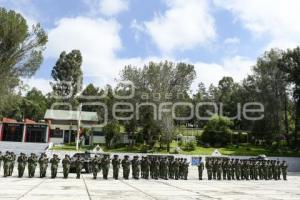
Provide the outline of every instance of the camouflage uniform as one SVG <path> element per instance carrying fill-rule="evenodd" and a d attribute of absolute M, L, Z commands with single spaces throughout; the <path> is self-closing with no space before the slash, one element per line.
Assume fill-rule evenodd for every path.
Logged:
<path fill-rule="evenodd" d="M 84 163 L 84 159 L 80 156 L 79 155 L 75 161 L 76 174 L 76 178 L 79 179 L 80 179 L 81 171 L 83 167 Z"/>
<path fill-rule="evenodd" d="M 124 158 L 121 163 L 122 164 L 123 174 L 123 178 L 127 180 L 129 179 L 130 169 L 130 163 L 131 163 L 129 159 L 129 156 L 127 155 L 125 155 Z"/>
<path fill-rule="evenodd" d="M 37 164 L 38 160 L 36 154 L 32 153 L 31 154 L 29 158 L 28 156 L 28 174 L 29 178 L 30 178 L 34 177 Z"/>
<path fill-rule="evenodd" d="M 118 179 L 120 164 L 121 164 L 121 160 L 119 159 L 118 155 L 114 155 L 114 158 L 112 159 L 113 173 L 113 178 L 117 180 Z"/>
<path fill-rule="evenodd" d="M 108 179 L 108 175 L 110 166 L 110 159 L 109 155 L 104 155 L 104 158 L 103 158 L 101 163 L 102 167 L 102 171 L 103 179 Z"/>
<path fill-rule="evenodd" d="M 198 168 L 198 172 L 199 180 L 202 180 L 203 173 L 204 167 L 204 162 L 203 164 L 202 159 L 200 156 L 199 161 Z"/>
<path fill-rule="evenodd" d="M 10 151 L 11 156 L 11 160 L 9 168 L 9 176 L 11 176 L 13 172 L 16 159 L 16 157 L 15 153 L 11 152 Z"/>
<path fill-rule="evenodd" d="M 283 180 L 287 180 L 287 172 L 288 166 L 286 162 L 287 161 L 282 161 L 281 165 L 280 165 L 283 178 Z"/>
<path fill-rule="evenodd" d="M 56 178 L 57 174 L 57 171 L 60 160 L 58 156 L 59 155 L 54 154 L 53 156 L 54 157 L 50 159 L 51 167 L 51 178 Z"/>
<path fill-rule="evenodd" d="M 48 164 L 48 159 L 46 154 L 44 153 L 42 153 L 39 159 L 40 173 L 40 178 L 42 178 L 46 177 L 46 175 Z"/>
<path fill-rule="evenodd" d="M 63 170 L 63 174 L 64 178 L 68 178 L 69 172 L 70 171 L 71 159 L 69 156 L 70 155 L 65 155 L 65 157 L 62 161 Z"/>
<path fill-rule="evenodd" d="M 132 168 L 132 177 L 135 179 L 139 179 L 140 169 L 140 161 L 138 160 L 138 156 L 134 156 L 132 162 L 131 160 Z"/>
<path fill-rule="evenodd" d="M 27 160 L 27 158 L 25 154 L 23 153 L 21 153 L 17 160 L 18 164 L 18 177 L 21 177 L 19 178 L 23 177 L 24 171 L 26 166 Z"/>

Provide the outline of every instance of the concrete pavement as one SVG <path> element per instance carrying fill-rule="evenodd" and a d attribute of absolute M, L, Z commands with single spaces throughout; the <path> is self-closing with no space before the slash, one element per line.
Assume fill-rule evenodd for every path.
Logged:
<path fill-rule="evenodd" d="M 92 179 L 92 174 L 83 174 L 81 179 L 76 179 L 74 174 L 70 174 L 70 179 L 63 179 L 62 169 L 59 169 L 59 173 L 57 179 L 49 179 L 50 171 L 48 171 L 47 178 L 43 179 L 37 178 L 27 178 L 27 171 L 25 172 L 26 176 L 23 178 L 18 178 L 16 168 L 15 168 L 13 177 L 3 178 L 3 169 L 1 169 L 0 184 L 0 199 L 45 200 L 49 199 L 53 200 L 60 199 L 72 200 L 109 199 L 130 199 L 132 200 L 139 199 L 202 199 L 286 199 L 293 200 L 300 199 L 300 174 L 290 173 L 287 181 L 208 181 L 205 174 L 205 180 L 201 181 L 197 179 L 197 167 L 190 167 L 189 180 L 132 180 L 112 180 L 112 170 L 110 170 L 109 180 L 103 180 L 102 175 L 96 180 Z M 40 174 L 37 171 L 36 175 Z M 120 175 L 123 173 L 120 170 Z"/>

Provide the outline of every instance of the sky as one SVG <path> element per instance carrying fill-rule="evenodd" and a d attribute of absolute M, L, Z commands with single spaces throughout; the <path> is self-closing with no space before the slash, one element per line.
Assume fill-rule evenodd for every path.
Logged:
<path fill-rule="evenodd" d="M 120 71 L 124 66 L 130 64 L 141 68 L 150 61 L 161 61 L 168 60 L 174 62 L 184 62 L 195 65 L 197 76 L 192 85 L 192 90 L 195 91 L 199 82 L 203 82 L 207 87 L 212 83 L 216 85 L 223 76 L 232 76 L 237 83 L 251 73 L 251 67 L 255 64 L 257 57 L 262 56 L 264 52 L 273 48 L 279 48 L 283 49 L 296 47 L 300 41 L 300 27 L 298 23 L 300 16 L 300 1 L 296 0 L 0 0 L 0 7 L 14 10 L 20 13 L 26 18 L 29 25 L 40 23 L 47 33 L 49 40 L 47 44 L 42 65 L 34 76 L 23 81 L 31 88 L 35 87 L 46 93 L 50 91 L 51 71 L 59 55 L 63 51 L 69 52 L 73 49 L 79 49 L 83 57 L 84 84 L 93 83 L 101 88 L 107 84 L 113 84 L 119 79 Z"/>

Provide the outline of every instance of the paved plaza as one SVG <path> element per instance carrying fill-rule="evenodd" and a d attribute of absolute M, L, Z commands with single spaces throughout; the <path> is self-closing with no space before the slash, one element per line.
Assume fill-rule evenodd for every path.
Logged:
<path fill-rule="evenodd" d="M 47 178 L 43 179 L 37 178 L 27 178 L 27 170 L 25 178 L 18 178 L 16 167 L 13 177 L 3 178 L 3 169 L 1 169 L 0 186 L 0 199 L 19 199 L 38 200 L 49 199 L 54 200 L 58 199 L 75 200 L 104 199 L 128 199 L 132 200 L 137 199 L 228 199 L 261 199 L 284 199 L 293 200 L 300 199 L 300 173 L 290 173 L 288 177 L 288 181 L 218 181 L 208 181 L 205 173 L 205 180 L 201 181 L 197 179 L 197 167 L 190 167 L 189 180 L 140 180 L 114 180 L 111 178 L 104 180 L 100 177 L 96 180 L 92 179 L 92 174 L 83 174 L 81 179 L 76 179 L 74 174 L 70 174 L 70 179 L 62 179 L 62 169 L 59 170 L 58 178 L 54 179 L 48 178 L 50 175 L 50 171 L 48 171 Z M 112 177 L 112 170 L 110 170 L 110 177 Z"/>

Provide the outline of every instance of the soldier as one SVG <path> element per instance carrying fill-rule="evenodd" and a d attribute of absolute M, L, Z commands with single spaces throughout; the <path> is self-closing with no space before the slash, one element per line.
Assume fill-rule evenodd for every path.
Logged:
<path fill-rule="evenodd" d="M 180 179 L 179 178 L 179 162 L 178 158 L 174 158 L 176 159 L 174 160 L 172 165 L 174 174 L 175 181 L 176 180 Z"/>
<path fill-rule="evenodd" d="M 222 160 L 218 160 L 215 165 L 216 165 L 216 170 L 217 180 L 221 180 L 222 170 Z"/>
<path fill-rule="evenodd" d="M 140 161 L 138 160 L 138 156 L 134 156 L 132 162 L 131 160 L 132 166 L 132 175 L 134 179 L 139 179 L 140 167 Z"/>
<path fill-rule="evenodd" d="M 264 175 L 263 177 L 264 172 L 263 165 L 263 161 L 259 161 L 259 179 L 262 180 L 264 179 Z"/>
<path fill-rule="evenodd" d="M 141 178 L 143 178 L 144 180 L 145 176 L 145 163 L 146 165 L 145 160 L 145 158 L 146 157 L 142 156 L 141 163 Z"/>
<path fill-rule="evenodd" d="M 254 163 L 253 167 L 254 167 L 253 172 L 254 174 L 253 173 L 253 178 L 254 180 L 258 180 L 259 170 L 259 162 L 255 161 L 253 161 Z"/>
<path fill-rule="evenodd" d="M 212 171 L 213 179 L 215 180 L 216 179 L 217 167 L 217 159 L 212 159 Z"/>
<path fill-rule="evenodd" d="M 263 172 L 263 176 L 264 180 L 268 180 L 268 166 L 266 161 L 263 161 L 263 166 L 262 164 Z"/>
<path fill-rule="evenodd" d="M 4 177 L 10 176 L 9 175 L 9 168 L 11 164 L 10 164 L 12 159 L 11 158 L 11 153 L 10 155 L 9 151 L 6 151 L 5 155 L 3 157 L 3 161 Z"/>
<path fill-rule="evenodd" d="M 230 163 L 229 166 L 230 166 L 229 169 L 230 178 L 231 180 L 235 180 L 235 166 L 234 159 L 232 158 Z"/>
<path fill-rule="evenodd" d="M 1 170 L 1 166 L 3 158 L 2 152 L 0 150 L 0 172 Z"/>
<path fill-rule="evenodd" d="M 234 166 L 235 168 L 235 175 L 237 180 L 240 180 L 241 178 L 241 164 L 238 158 L 237 160 L 236 158 Z"/>
<path fill-rule="evenodd" d="M 10 152 L 11 156 L 11 160 L 9 168 L 9 176 L 11 176 L 13 172 L 16 159 L 16 154 L 14 152 Z"/>
<path fill-rule="evenodd" d="M 38 161 L 37 158 L 36 154 L 32 153 L 31 154 L 28 158 L 28 174 L 29 178 L 30 178 L 34 177 L 35 171 L 37 164 Z"/>
<path fill-rule="evenodd" d="M 287 172 L 288 166 L 286 162 L 287 161 L 282 161 L 281 165 L 280 165 L 283 178 L 283 180 L 287 180 Z"/>
<path fill-rule="evenodd" d="M 174 179 L 174 172 L 173 165 L 174 157 L 170 157 L 168 162 L 169 164 L 168 168 L 169 170 L 169 177 L 170 179 Z"/>
<path fill-rule="evenodd" d="M 229 174 L 228 171 L 229 173 L 229 161 L 227 159 L 223 159 L 222 164 L 221 162 L 221 166 L 223 174 L 223 180 L 227 180 L 226 179 Z"/>
<path fill-rule="evenodd" d="M 84 158 L 83 158 L 79 155 L 75 161 L 76 174 L 76 178 L 79 179 L 80 179 L 81 171 L 83 167 L 84 163 Z"/>
<path fill-rule="evenodd" d="M 108 179 L 108 175 L 110 166 L 110 159 L 109 155 L 105 154 L 103 160 L 102 158 L 101 166 L 102 164 L 102 169 L 103 179 Z"/>
<path fill-rule="evenodd" d="M 183 175 L 184 177 L 183 173 L 184 169 L 182 168 L 184 168 L 183 163 L 183 158 L 180 158 L 179 161 L 179 178 L 182 179 L 183 179 Z"/>
<path fill-rule="evenodd" d="M 145 179 L 149 179 L 150 167 L 151 163 L 149 159 L 147 158 L 149 157 L 145 157 L 145 165 L 144 174 L 145 178 L 144 176 Z"/>
<path fill-rule="evenodd" d="M 70 170 L 71 160 L 70 156 L 66 154 L 63 160 L 62 159 L 63 173 L 65 179 L 68 178 L 69 172 Z"/>
<path fill-rule="evenodd" d="M 202 161 L 202 157 L 199 158 L 198 170 L 199 180 L 202 180 L 202 178 L 204 167 L 204 163 Z"/>
<path fill-rule="evenodd" d="M 130 163 L 131 163 L 129 159 L 129 156 L 127 155 L 125 155 L 124 158 L 121 163 L 122 164 L 123 174 L 123 178 L 127 180 L 129 179 L 130 169 Z"/>
<path fill-rule="evenodd" d="M 158 180 L 160 173 L 160 162 L 158 158 L 154 158 L 154 175 L 153 173 L 154 179 Z"/>
<path fill-rule="evenodd" d="M 25 154 L 24 153 L 20 153 L 20 155 L 17 160 L 18 164 L 18 176 L 19 178 L 23 177 L 24 171 L 26 166 L 27 160 L 27 158 Z"/>
<path fill-rule="evenodd" d="M 119 170 L 121 162 L 121 160 L 120 160 L 118 155 L 114 155 L 114 158 L 112 159 L 113 173 L 113 178 L 116 180 L 118 180 Z"/>
<path fill-rule="evenodd" d="M 168 165 L 166 159 L 166 157 L 162 158 L 162 159 L 160 163 L 161 173 L 161 178 L 167 180 L 168 179 L 167 166 Z"/>
<path fill-rule="evenodd" d="M 149 161 L 150 159 L 150 176 L 153 180 L 154 176 L 154 164 L 155 162 L 154 157 L 150 157 Z"/>
<path fill-rule="evenodd" d="M 48 159 L 46 154 L 44 153 L 42 153 L 39 159 L 40 173 L 40 178 L 42 178 L 46 177 L 46 175 L 48 164 Z"/>
<path fill-rule="evenodd" d="M 98 156 L 96 154 L 93 159 L 91 161 L 92 166 L 93 178 L 96 179 L 97 177 L 97 175 L 99 171 L 99 166 L 101 161 L 100 160 Z"/>
<path fill-rule="evenodd" d="M 55 154 L 54 153 L 53 158 L 50 159 L 51 167 L 51 178 L 56 178 L 57 174 L 58 164 L 59 166 L 60 158 L 58 157 L 59 156 Z"/>
<path fill-rule="evenodd" d="M 184 177 L 184 180 L 187 180 L 189 169 L 188 170 L 189 166 L 189 161 L 188 163 L 186 157 L 184 160 L 184 169 L 183 167 L 184 171 L 183 173 Z"/>
<path fill-rule="evenodd" d="M 245 179 L 248 180 L 249 180 L 250 174 L 250 161 L 248 160 L 246 160 L 245 169 Z"/>
<path fill-rule="evenodd" d="M 210 160 L 207 156 L 206 158 L 206 162 L 205 165 L 207 172 L 208 180 L 212 180 L 212 167 L 211 158 Z"/>
<path fill-rule="evenodd" d="M 280 180 L 281 171 L 280 168 L 280 162 L 278 159 L 275 166 L 276 175 L 276 177 L 277 175 L 276 180 Z"/>

